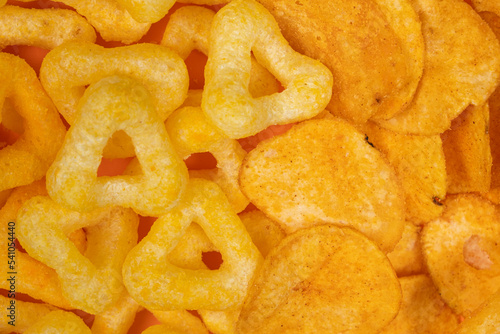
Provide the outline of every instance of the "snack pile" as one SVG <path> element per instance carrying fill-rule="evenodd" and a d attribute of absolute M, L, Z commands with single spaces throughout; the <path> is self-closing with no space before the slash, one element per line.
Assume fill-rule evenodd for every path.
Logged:
<path fill-rule="evenodd" d="M 231 0 L 103 0 L 19 1 L 0 1 L 0 248 L 0 333 L 184 334 L 325 333 L 496 333 L 500 327 L 500 7 L 496 0 Z"/>

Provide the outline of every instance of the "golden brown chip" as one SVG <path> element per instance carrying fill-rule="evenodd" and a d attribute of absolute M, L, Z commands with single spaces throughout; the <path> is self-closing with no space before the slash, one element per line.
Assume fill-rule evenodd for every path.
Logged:
<path fill-rule="evenodd" d="M 400 180 L 404 191 L 406 202 L 406 219 L 418 224 L 422 224 L 440 216 L 442 212 L 440 201 L 446 194 L 446 165 L 441 138 L 437 135 L 430 136 L 412 135 L 407 135 L 382 128 L 374 123 L 368 121 L 362 129 L 368 136 L 367 140 L 371 143 L 386 156 L 389 162 L 395 169 L 397 175 Z"/>
<path fill-rule="evenodd" d="M 479 307 L 471 316 L 466 318 L 464 322 L 462 322 L 456 334 L 483 334 L 498 333 L 498 329 L 500 328 L 500 291 L 497 291 L 494 295 Z"/>
<path fill-rule="evenodd" d="M 492 159 L 490 147 L 490 139 L 488 126 L 489 122 L 489 112 L 488 103 L 477 107 L 471 105 L 461 113 L 452 123 L 450 129 L 444 132 L 441 136 L 443 143 L 443 148 L 446 159 L 447 183 L 447 193 L 476 192 L 486 192 L 490 189 Z"/>
<path fill-rule="evenodd" d="M 423 41 L 417 16 L 407 1 L 374 1 L 370 0 L 356 1 L 343 1 L 303 0 L 297 1 L 275 0 L 259 0 L 275 17 L 285 37 L 294 49 L 306 55 L 321 61 L 333 72 L 334 82 L 332 98 L 327 108 L 336 115 L 344 117 L 356 122 L 363 122 L 375 114 L 384 118 L 399 112 L 403 106 L 411 100 L 422 71 Z"/>
<path fill-rule="evenodd" d="M 453 334 L 458 326 L 458 318 L 448 306 L 444 303 L 432 281 L 427 275 L 415 275 L 401 278 L 399 279 L 401 286 L 403 298 L 401 308 L 397 316 L 385 329 L 381 331 L 381 334 L 408 334 L 413 333 L 440 334 Z"/>
<path fill-rule="evenodd" d="M 249 291 L 237 325 L 238 333 L 325 333 L 377 333 L 395 317 L 400 306 L 401 292 L 398 280 L 388 260 L 375 244 L 358 232 L 350 228 L 331 225 L 321 225 L 301 230 L 287 237 L 275 248 L 270 252 Z"/>
<path fill-rule="evenodd" d="M 442 217 L 430 222 L 424 226 L 421 239 L 424 257 L 431 277 L 435 283 L 443 299 L 457 314 L 465 314 L 474 310 L 478 307 L 500 288 L 500 246 L 498 242 L 500 238 L 500 209 L 479 195 L 471 194 L 450 195 L 445 202 L 445 209 Z"/>
<path fill-rule="evenodd" d="M 442 133 L 449 128 L 453 119 L 457 116 L 470 104 L 478 106 L 483 104 L 494 90 L 499 82 L 500 66 L 500 45 L 489 27 L 473 9 L 464 0 L 446 0 L 442 1 L 426 0 L 411 0 L 422 22 L 422 29 L 426 48 L 423 74 L 415 96 L 408 108 L 391 119 L 377 122 L 382 126 L 393 130 L 407 133 L 430 134 Z"/>
<path fill-rule="evenodd" d="M 367 143 L 363 134 L 342 119 L 321 119 L 307 121 L 295 126 L 286 133 L 261 142 L 244 160 L 240 174 L 240 183 L 243 192 L 255 206 L 276 222 L 288 233 L 321 223 L 328 223 L 353 226 L 373 240 L 386 252 L 392 250 L 401 237 L 404 223 L 404 195 L 393 168 L 384 159 L 381 153 Z"/>
<path fill-rule="evenodd" d="M 279 244 L 286 234 L 280 226 L 262 212 L 258 210 L 254 210 L 242 213 L 239 216 L 245 226 L 253 241 L 263 256 L 266 257 L 270 250 Z"/>
<path fill-rule="evenodd" d="M 402 237 L 392 252 L 388 253 L 387 255 L 396 272 L 399 277 L 421 274 L 427 272 L 423 257 L 420 238 L 421 227 L 417 226 L 411 222 L 406 221 Z"/>

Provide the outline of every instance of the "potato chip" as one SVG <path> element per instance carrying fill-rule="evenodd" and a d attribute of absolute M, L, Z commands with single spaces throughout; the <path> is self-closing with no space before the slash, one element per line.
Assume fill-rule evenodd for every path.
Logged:
<path fill-rule="evenodd" d="M 379 333 L 386 334 L 422 333 L 431 334 L 453 334 L 458 326 L 459 321 L 458 317 L 444 302 L 441 298 L 438 291 L 429 277 L 425 275 L 417 275 L 399 278 L 401 286 L 403 298 L 401 308 L 396 318 L 385 328 Z"/>
<path fill-rule="evenodd" d="M 371 121 L 361 128 L 367 136 L 367 140 L 385 155 L 389 162 L 393 166 L 402 185 L 406 202 L 406 219 L 416 224 L 422 224 L 440 216 L 442 212 L 441 200 L 445 197 L 447 189 L 447 174 L 445 158 L 441 138 L 437 135 L 430 136 L 408 135 L 381 128 Z"/>
<path fill-rule="evenodd" d="M 397 243 L 393 251 L 387 254 L 388 257 L 398 277 L 401 277 L 426 273 L 427 271 L 423 257 L 421 244 L 420 240 L 421 226 L 417 226 L 411 222 L 407 221 L 406 220 L 401 240 Z"/>
<path fill-rule="evenodd" d="M 215 14 L 210 33 L 210 50 L 205 68 L 205 83 L 202 102 L 202 109 L 212 123 L 227 136 L 231 138 L 240 138 L 253 135 L 273 124 L 287 124 L 307 119 L 316 115 L 323 110 L 331 97 L 332 75 L 328 69 L 318 61 L 300 54 L 293 50 L 281 34 L 278 26 L 272 15 L 262 6 L 254 0 L 234 0 L 225 6 Z M 251 53 L 268 70 L 277 78 L 284 88 L 281 92 L 258 98 L 252 97 L 248 89 L 251 66 Z"/>
<path fill-rule="evenodd" d="M 24 203 L 18 214 L 17 221 L 17 233 L 18 239 L 28 254 L 39 261 L 56 270 L 64 296 L 70 301 L 72 306 L 92 314 L 100 313 L 113 304 L 119 299 L 124 289 L 121 276 L 121 267 L 127 253 L 137 243 L 137 235 L 138 217 L 132 210 L 119 207 L 109 207 L 89 213 L 83 214 L 63 208 L 49 198 L 42 196 L 36 196 Z M 67 235 L 74 230 L 86 226 L 88 244 L 85 254 L 80 254 L 74 245 L 68 240 Z"/>
<path fill-rule="evenodd" d="M 478 308 L 468 317 L 461 323 L 456 334 L 484 334 L 497 333 L 500 326 L 500 291 L 495 292 L 489 299 Z"/>
<path fill-rule="evenodd" d="M 15 111 L 23 118 L 23 132 L 13 144 L 0 149 L 0 191 L 31 183 L 42 178 L 53 161 L 62 143 L 66 131 L 54 105 L 43 89 L 34 70 L 21 58 L 5 53 L 0 53 L 0 76 L 2 80 L 0 84 L 0 111 L 5 100 L 10 100 L 15 108 Z"/>
<path fill-rule="evenodd" d="M 52 49 L 66 42 L 73 40 L 82 40 L 92 42 L 96 42 L 96 34 L 93 27 L 81 16 L 71 10 L 51 8 L 45 9 L 31 9 L 8 5 L 0 8 L 0 30 L 3 33 L 0 37 L 0 50 L 9 45 L 24 45 L 35 46 L 47 49 Z M 22 21 L 25 24 L 17 24 Z"/>
<path fill-rule="evenodd" d="M 201 179 L 190 179 L 188 187 L 179 205 L 157 219 L 146 237 L 130 251 L 123 266 L 124 283 L 132 297 L 142 305 L 151 310 L 198 309 L 223 310 L 237 308 L 243 301 L 248 286 L 261 260 L 261 256 L 221 189 L 213 182 Z M 168 261 L 168 256 L 184 233 L 186 229 L 193 222 L 198 223 L 221 254 L 223 262 L 218 270 L 191 270 L 178 267 Z"/>
<path fill-rule="evenodd" d="M 442 217 L 430 222 L 424 226 L 421 238 L 423 253 L 429 273 L 436 285 L 444 301 L 458 314 L 466 314 L 473 311 L 478 307 L 492 294 L 500 288 L 500 246 L 497 241 L 500 237 L 500 213 L 498 207 L 478 195 L 470 194 L 459 194 L 457 195 L 449 195 L 445 203 L 445 209 Z"/>
<path fill-rule="evenodd" d="M 275 17 L 285 37 L 294 49 L 323 63 L 332 71 L 334 77 L 332 98 L 327 107 L 335 115 L 360 123 L 364 122 L 374 115 L 384 118 L 390 117 L 401 110 L 411 99 L 422 74 L 424 45 L 418 17 L 408 1 L 340 1 L 304 0 L 299 1 L 271 0 L 259 0 Z"/>
<path fill-rule="evenodd" d="M 282 228 L 275 222 L 269 218 L 262 212 L 258 210 L 251 210 L 253 211 L 244 212 L 239 215 L 248 232 L 252 238 L 252 240 L 264 257 L 265 258 L 272 248 L 278 245 L 286 235 Z"/>
<path fill-rule="evenodd" d="M 400 286 L 394 271 L 386 257 L 373 242 L 358 232 L 347 227 L 339 227 L 332 225 L 321 225 L 304 229 L 288 236 L 275 248 L 269 253 L 248 294 L 238 322 L 237 332 L 242 334 L 249 333 L 377 333 L 395 317 L 399 309 L 401 298 Z"/>
<path fill-rule="evenodd" d="M 279 223 L 285 232 L 289 233 L 307 227 L 322 223 L 328 223 L 352 226 L 369 237 L 385 252 L 391 251 L 401 237 L 404 224 L 405 205 L 403 192 L 394 170 L 386 161 L 381 153 L 367 143 L 365 136 L 345 121 L 338 119 L 322 119 L 307 121 L 296 125 L 286 133 L 261 142 L 245 159 L 240 174 L 241 189 L 254 205 L 272 219 Z"/>
<path fill-rule="evenodd" d="M 80 317 L 73 313 L 60 310 L 54 310 L 46 315 L 31 326 L 25 331 L 22 333 L 29 334 L 51 334 L 55 333 L 66 334 L 91 334 L 91 330 L 86 325 Z"/>
<path fill-rule="evenodd" d="M 187 168 L 173 148 L 171 144 L 163 122 L 155 112 L 153 101 L 147 89 L 137 81 L 131 78 L 122 76 L 112 76 L 103 79 L 92 85 L 87 89 L 80 104 L 78 117 L 66 136 L 64 144 L 54 162 L 47 173 L 47 188 L 50 195 L 56 202 L 77 211 L 89 211 L 111 205 L 119 205 L 132 208 L 138 213 L 145 216 L 158 216 L 167 211 L 177 204 L 187 182 Z M 101 155 L 109 137 L 118 130 L 124 130 L 133 140 L 137 157 L 141 165 L 143 173 L 139 175 L 97 176 L 97 170 L 101 161 Z"/>
<path fill-rule="evenodd" d="M 459 116 L 452 121 L 451 128 L 443 133 L 441 137 L 443 141 L 443 148 L 446 159 L 447 183 L 447 193 L 479 192 L 485 193 L 490 190 L 491 179 L 492 157 L 490 147 L 489 124 L 489 113 L 488 102 L 481 106 L 470 106 L 463 111 Z"/>
<path fill-rule="evenodd" d="M 470 104 L 477 106 L 483 105 L 499 83 L 500 67 L 500 45 L 489 27 L 473 9 L 463 0 L 448 0 L 444 1 L 422 0 L 411 0 L 412 3 L 422 22 L 422 28 L 425 44 L 425 51 L 424 72 L 415 96 L 410 105 L 401 113 L 388 120 L 377 120 L 378 124 L 394 131 L 427 135 L 441 133 L 450 128 L 451 122 L 457 116 Z"/>

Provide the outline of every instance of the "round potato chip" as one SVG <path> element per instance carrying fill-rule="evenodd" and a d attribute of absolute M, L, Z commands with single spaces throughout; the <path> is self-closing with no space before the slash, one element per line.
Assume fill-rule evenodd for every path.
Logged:
<path fill-rule="evenodd" d="M 286 133 L 261 142 L 255 149 L 248 154 L 243 162 L 240 177 L 241 189 L 254 205 L 279 224 L 288 233 L 321 223 L 327 223 L 352 226 L 369 237 L 386 252 L 392 250 L 401 237 L 404 225 L 405 203 L 403 192 L 394 170 L 386 161 L 380 152 L 367 143 L 365 136 L 345 121 L 336 118 L 312 120 L 296 125 Z"/>
<path fill-rule="evenodd" d="M 464 322 L 462 322 L 456 334 L 483 334 L 498 333 L 498 328 L 500 328 L 500 291 L 497 291 L 494 295 L 479 307 L 470 317 L 466 318 Z"/>
<path fill-rule="evenodd" d="M 499 82 L 500 68 L 500 45 L 489 27 L 473 9 L 463 0 L 447 0 L 443 1 L 425 0 L 411 0 L 413 5 L 421 20 L 425 46 L 424 71 L 413 101 L 405 110 L 388 120 L 376 120 L 380 125 L 395 131 L 418 134 L 436 134 L 441 133 L 450 127 L 451 121 L 461 113 L 469 104 L 478 105 L 483 104 L 494 90 Z"/>
<path fill-rule="evenodd" d="M 400 307 L 401 293 L 399 282 L 393 269 L 386 257 L 373 242 L 358 232 L 350 228 L 331 225 L 321 225 L 299 231 L 286 237 L 279 245 L 270 252 L 249 291 L 237 325 L 238 333 L 335 333 L 377 333 L 395 317 Z"/>
<path fill-rule="evenodd" d="M 427 272 L 422 253 L 422 249 L 420 240 L 421 226 L 414 225 L 412 222 L 406 221 L 402 237 L 392 252 L 388 253 L 387 255 L 396 272 L 399 277 L 421 274 Z"/>
<path fill-rule="evenodd" d="M 448 306 L 444 302 L 441 298 L 432 280 L 427 275 L 417 275 L 400 278 L 400 281 L 403 297 L 401 308 L 397 316 L 380 334 L 424 333 L 429 334 L 453 334 L 458 326 L 458 318 Z"/>
<path fill-rule="evenodd" d="M 422 247 L 425 261 L 431 277 L 435 283 L 443 299 L 457 314 L 466 314 L 476 309 L 492 294 L 500 288 L 500 246 L 498 242 L 500 238 L 500 209 L 484 198 L 473 194 L 459 194 L 447 198 L 443 215 L 439 218 L 430 222 L 424 226 L 421 237 Z"/>

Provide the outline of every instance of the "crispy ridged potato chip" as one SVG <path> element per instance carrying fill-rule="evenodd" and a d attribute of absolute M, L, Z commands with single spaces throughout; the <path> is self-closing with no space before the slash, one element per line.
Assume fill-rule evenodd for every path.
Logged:
<path fill-rule="evenodd" d="M 493 295 L 460 324 L 460 326 L 456 334 L 485 334 L 498 333 L 498 329 L 500 328 L 500 291 L 498 291 Z"/>
<path fill-rule="evenodd" d="M 377 333 L 395 317 L 400 306 L 401 294 L 400 285 L 392 267 L 386 257 L 373 242 L 358 232 L 350 228 L 331 225 L 321 225 L 301 230 L 287 237 L 275 248 L 270 252 L 249 291 L 237 325 L 238 334 L 275 333 L 281 332 L 292 333 Z"/>
<path fill-rule="evenodd" d="M 397 175 L 401 182 L 405 194 L 406 204 L 406 219 L 418 224 L 422 224 L 440 216 L 442 212 L 442 205 L 438 202 L 446 196 L 446 165 L 441 138 L 437 135 L 429 136 L 407 135 L 382 128 L 374 123 L 368 121 L 362 129 L 368 136 L 367 140 L 371 143 L 386 156 L 389 162 L 395 169 Z"/>
<path fill-rule="evenodd" d="M 470 106 L 463 111 L 459 116 L 452 121 L 451 128 L 442 134 L 443 148 L 446 159 L 447 183 L 447 193 L 480 192 L 484 193 L 490 190 L 492 158 L 490 147 L 489 124 L 489 111 L 488 102 L 483 105 L 479 106 Z"/>
<path fill-rule="evenodd" d="M 412 0 L 412 4 L 419 15 L 421 20 L 426 49 L 423 75 L 412 103 L 402 112 L 391 119 L 377 122 L 382 126 L 400 132 L 420 134 L 435 134 L 442 133 L 450 127 L 452 120 L 456 117 L 470 104 L 478 106 L 483 104 L 494 90 L 499 82 L 500 66 L 500 45 L 489 27 L 473 9 L 463 0 L 447 0 L 443 1 L 425 0 Z"/>
<path fill-rule="evenodd" d="M 288 233 L 320 223 L 329 223 L 352 226 L 369 237 L 386 252 L 391 251 L 401 237 L 404 224 L 404 195 L 395 171 L 386 161 L 381 153 L 367 143 L 364 135 L 344 120 L 338 119 L 321 119 L 307 121 L 296 125 L 286 133 L 261 142 L 244 160 L 240 174 L 240 183 L 243 192 L 255 206 L 280 225 Z"/>
<path fill-rule="evenodd" d="M 500 209 L 487 200 L 475 194 L 461 194 L 457 195 L 451 195 L 446 199 L 444 212 L 442 217 L 430 222 L 424 226 L 421 238 L 423 253 L 429 273 L 446 303 L 458 314 L 466 314 L 473 311 L 478 307 L 500 288 L 500 246 L 498 242 L 500 238 Z"/>
<path fill-rule="evenodd" d="M 294 49 L 306 55 L 321 61 L 331 70 L 334 76 L 334 82 L 332 98 L 327 108 L 335 114 L 356 122 L 364 122 L 373 115 L 386 118 L 400 111 L 402 107 L 410 101 L 414 93 L 423 69 L 423 52 L 424 44 L 417 15 L 407 0 L 389 1 L 341 1 L 305 0 L 297 1 L 275 0 L 259 0 L 275 17 L 285 37 Z"/>
<path fill-rule="evenodd" d="M 401 286 L 403 298 L 401 308 L 396 318 L 385 328 L 379 333 L 384 334 L 408 334 L 415 333 L 438 334 L 453 334 L 458 326 L 458 318 L 448 306 L 444 302 L 441 298 L 432 280 L 427 275 L 416 275 L 401 278 L 399 279 Z"/>
<path fill-rule="evenodd" d="M 416 225 L 411 222 L 407 221 L 404 228 L 402 237 L 392 252 L 388 253 L 387 255 L 396 272 L 399 277 L 421 274 L 427 272 L 423 257 L 420 239 L 421 227 Z"/>

